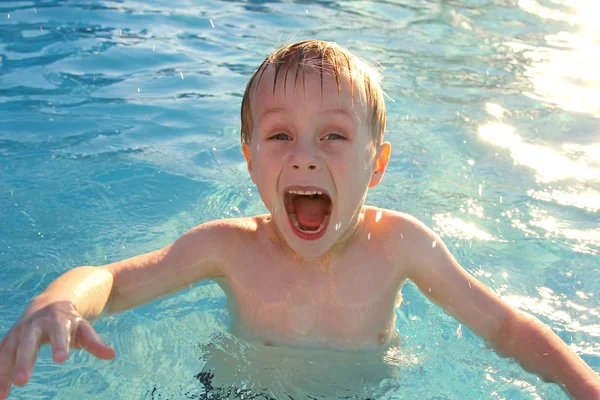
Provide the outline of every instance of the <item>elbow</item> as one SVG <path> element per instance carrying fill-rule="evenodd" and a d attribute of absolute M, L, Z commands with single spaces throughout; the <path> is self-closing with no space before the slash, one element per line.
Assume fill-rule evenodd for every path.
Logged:
<path fill-rule="evenodd" d="M 105 305 L 101 311 L 101 315 L 105 316 L 113 314 L 113 306 L 115 297 L 116 289 L 115 291 L 116 285 L 116 277 L 115 272 L 108 268 L 100 267 L 99 268 L 104 270 L 107 280 L 109 288 L 108 291 L 108 295 L 106 299 Z"/>
<path fill-rule="evenodd" d="M 492 345 L 496 353 L 502 357 L 515 359 L 525 371 L 536 374 L 546 382 L 554 382 L 553 376 L 539 372 L 539 365 L 542 360 L 547 344 L 547 339 L 551 331 L 533 317 L 524 314 L 516 310 L 512 310 L 503 320 L 495 334 Z"/>
<path fill-rule="evenodd" d="M 76 289 L 78 299 L 77 303 L 83 306 L 82 314 L 86 318 L 94 320 L 100 317 L 111 313 L 111 306 L 113 301 L 113 297 L 115 278 L 114 273 L 107 268 L 102 266 L 98 267 L 80 267 L 85 270 L 85 277 L 80 283 Z"/>
<path fill-rule="evenodd" d="M 523 314 L 516 310 L 510 310 L 506 315 L 499 323 L 490 341 L 492 346 L 497 354 L 504 358 L 512 358 L 517 356 L 519 352 L 519 348 L 524 345 L 519 338 L 523 338 L 523 334 L 522 331 L 530 324 L 535 322 Z"/>

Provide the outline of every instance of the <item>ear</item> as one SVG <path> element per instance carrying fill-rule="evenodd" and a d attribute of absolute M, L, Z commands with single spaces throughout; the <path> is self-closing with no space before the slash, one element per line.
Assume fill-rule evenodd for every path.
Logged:
<path fill-rule="evenodd" d="M 247 163 L 248 172 L 249 172 L 252 180 L 254 183 L 254 179 L 252 173 L 252 159 L 250 153 L 250 144 L 248 143 L 243 143 L 242 146 L 243 153 Z"/>
<path fill-rule="evenodd" d="M 375 167 L 368 186 L 369 188 L 373 188 L 380 183 L 389 162 L 391 151 L 391 144 L 388 142 L 383 142 L 379 147 L 377 155 L 375 161 Z"/>

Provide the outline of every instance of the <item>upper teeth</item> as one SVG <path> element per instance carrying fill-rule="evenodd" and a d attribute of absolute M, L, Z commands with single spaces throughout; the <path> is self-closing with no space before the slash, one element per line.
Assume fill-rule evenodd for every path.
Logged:
<path fill-rule="evenodd" d="M 287 192 L 291 194 L 304 195 L 313 195 L 317 194 L 320 195 L 323 193 L 320 191 L 302 191 L 294 190 L 290 190 Z"/>

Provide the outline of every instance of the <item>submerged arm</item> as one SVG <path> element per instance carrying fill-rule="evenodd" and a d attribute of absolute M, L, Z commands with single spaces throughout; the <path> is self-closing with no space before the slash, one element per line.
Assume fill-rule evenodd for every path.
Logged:
<path fill-rule="evenodd" d="M 409 277 L 429 299 L 447 311 L 458 320 L 464 323 L 487 342 L 491 344 L 498 354 L 504 357 L 513 357 L 528 371 L 536 374 L 546 381 L 551 381 L 558 384 L 569 394 L 577 399 L 600 399 L 600 377 L 556 335 L 548 328 L 536 320 L 528 317 L 514 309 L 464 270 L 452 256 L 440 238 L 427 228 L 415 221 L 411 235 L 403 234 L 414 240 L 413 251 L 410 257 L 412 266 Z"/>

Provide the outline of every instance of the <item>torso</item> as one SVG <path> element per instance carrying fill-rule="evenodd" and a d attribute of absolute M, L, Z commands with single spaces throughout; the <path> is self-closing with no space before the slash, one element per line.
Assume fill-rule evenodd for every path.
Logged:
<path fill-rule="evenodd" d="M 216 280 L 228 296 L 228 306 L 231 316 L 231 332 L 236 335 L 262 341 L 265 345 L 312 345 L 336 348 L 362 348 L 389 345 L 396 341 L 394 308 L 401 301 L 400 288 L 405 279 L 405 267 L 397 255 L 402 253 L 402 242 L 391 242 L 386 214 L 376 219 L 377 209 L 365 208 L 364 228 L 349 247 L 342 254 L 320 262 L 299 260 L 285 253 L 278 244 L 274 243 L 265 226 L 268 222 L 268 216 L 253 217 L 239 242 L 228 256 L 224 276 Z"/>

